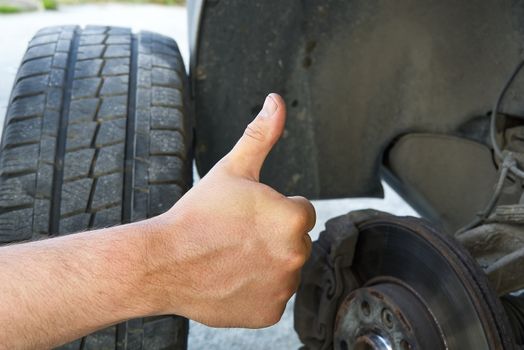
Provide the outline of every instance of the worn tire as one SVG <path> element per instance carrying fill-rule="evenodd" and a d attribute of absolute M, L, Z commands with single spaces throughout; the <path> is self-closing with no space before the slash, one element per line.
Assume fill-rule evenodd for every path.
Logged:
<path fill-rule="evenodd" d="M 146 32 L 135 34 L 124 28 L 89 26 L 84 29 L 73 26 L 45 28 L 39 31 L 29 44 L 16 78 L 7 112 L 0 151 L 0 244 L 39 239 L 139 220 L 159 214 L 168 209 L 191 185 L 191 151 L 192 125 L 186 116 L 186 100 L 187 80 L 183 62 L 176 44 L 172 39 Z M 182 317 L 168 316 L 133 320 L 97 332 L 62 347 L 68 349 L 186 349 L 187 343 L 188 321 Z"/>

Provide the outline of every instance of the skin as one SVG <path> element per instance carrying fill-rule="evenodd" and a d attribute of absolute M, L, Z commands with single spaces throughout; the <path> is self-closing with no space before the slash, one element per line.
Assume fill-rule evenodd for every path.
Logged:
<path fill-rule="evenodd" d="M 272 325 L 280 320 L 286 304 L 298 286 L 300 269 L 311 253 L 311 240 L 308 234 L 315 224 L 315 210 L 304 197 L 286 197 L 259 182 L 259 172 L 267 155 L 282 133 L 285 121 L 285 104 L 280 96 L 271 93 L 266 99 L 263 109 L 249 126 L 234 148 L 194 187 L 166 213 L 154 218 L 131 224 L 36 242 L 0 247 L 0 349 L 28 349 L 49 348 L 63 344 L 99 329 L 132 318 L 168 314 L 178 314 L 210 326 L 258 328 Z"/>

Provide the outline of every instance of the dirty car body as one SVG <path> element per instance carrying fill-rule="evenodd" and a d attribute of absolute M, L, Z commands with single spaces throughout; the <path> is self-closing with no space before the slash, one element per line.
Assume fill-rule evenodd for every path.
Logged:
<path fill-rule="evenodd" d="M 263 169 L 262 179 L 284 193 L 299 193 L 314 199 L 382 196 L 381 171 L 386 171 L 391 182 L 416 209 L 440 223 L 456 229 L 479 210 L 487 199 L 486 186 L 494 182 L 496 170 L 486 137 L 488 114 L 502 85 L 520 59 L 524 41 L 524 1 L 395 1 L 248 1 L 190 1 L 192 59 L 191 71 L 197 126 L 197 163 L 200 174 L 205 174 L 230 148 L 258 108 L 260 96 L 272 90 L 281 93 L 288 103 L 288 122 L 285 135 Z M 503 106 L 505 115 L 521 115 L 524 107 L 524 98 L 518 93 L 524 81 L 517 80 Z M 420 174 L 399 169 L 401 162 L 418 162 L 431 167 Z M 443 184 L 445 192 L 463 193 L 445 198 L 434 193 Z"/>

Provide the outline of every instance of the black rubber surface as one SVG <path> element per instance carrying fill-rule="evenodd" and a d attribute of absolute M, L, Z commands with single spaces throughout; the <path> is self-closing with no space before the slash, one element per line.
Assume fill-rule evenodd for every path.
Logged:
<path fill-rule="evenodd" d="M 184 65 L 176 44 L 172 39 L 148 32 L 136 34 L 125 28 L 89 26 L 84 29 L 74 26 L 45 28 L 39 31 L 30 43 L 17 75 L 6 117 L 0 154 L 0 244 L 39 239 L 134 221 L 157 215 L 169 209 L 191 185 L 191 150 L 192 126 L 186 117 L 185 93 L 187 82 Z M 103 330 L 63 347 L 70 349 L 186 349 L 188 321 L 179 317 L 157 317 L 131 321 Z"/>

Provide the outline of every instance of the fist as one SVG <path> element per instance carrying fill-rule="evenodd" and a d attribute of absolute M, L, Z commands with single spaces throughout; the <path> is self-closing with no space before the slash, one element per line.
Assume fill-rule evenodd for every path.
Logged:
<path fill-rule="evenodd" d="M 159 217 L 162 229 L 160 234 L 152 235 L 155 254 L 150 264 L 152 280 L 158 300 L 162 306 L 159 313 L 175 313 L 211 326 L 258 328 L 272 325 L 280 320 L 286 304 L 297 288 L 301 268 L 311 253 L 311 240 L 308 234 L 315 224 L 315 211 L 310 202 L 302 197 L 287 197 L 259 182 L 260 170 L 267 155 L 282 133 L 284 127 L 286 111 L 282 97 L 271 93 L 266 99 L 261 112 L 247 127 L 243 135 L 232 150 L 194 187 L 167 212 Z"/>

